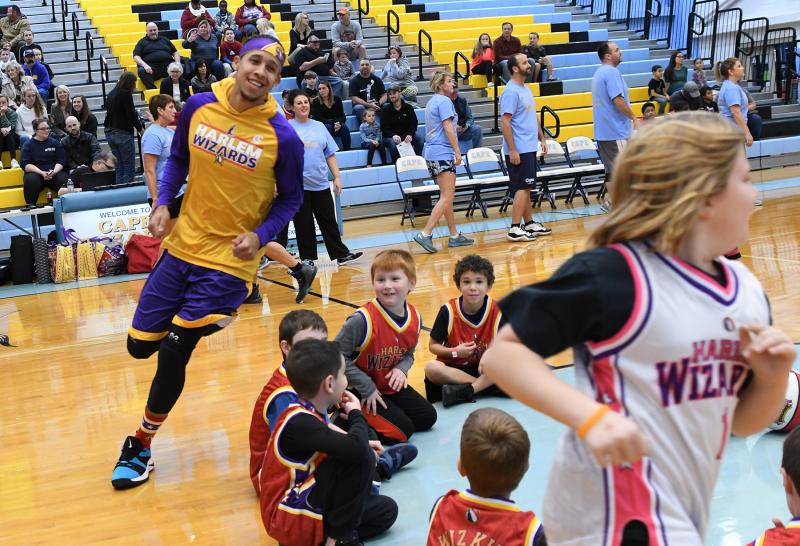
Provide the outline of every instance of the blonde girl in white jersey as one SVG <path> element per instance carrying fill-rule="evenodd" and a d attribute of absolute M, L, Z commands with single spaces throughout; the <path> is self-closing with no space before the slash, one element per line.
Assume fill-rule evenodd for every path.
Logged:
<path fill-rule="evenodd" d="M 795 350 L 790 338 L 770 325 L 769 306 L 760 284 L 744 266 L 721 257 L 727 250 L 746 242 L 755 195 L 739 130 L 714 114 L 691 112 L 666 118 L 637 131 L 616 162 L 613 187 L 615 208 L 590 239 L 590 249 L 571 258 L 547 281 L 520 289 L 499 304 L 507 321 L 480 362 L 486 374 L 511 396 L 570 427 L 556 452 L 541 517 L 551 546 L 703 546 L 709 507 L 723 452 L 730 434 L 748 436 L 766 427 L 781 406 Z M 551 373 L 543 359 L 570 347 L 575 351 L 575 388 Z"/>

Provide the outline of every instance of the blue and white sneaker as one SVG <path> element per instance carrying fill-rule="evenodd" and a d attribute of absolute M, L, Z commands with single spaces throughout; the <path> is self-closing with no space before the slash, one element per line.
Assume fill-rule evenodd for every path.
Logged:
<path fill-rule="evenodd" d="M 149 479 L 149 474 L 154 468 L 154 464 L 151 458 L 151 452 L 150 448 L 145 448 L 139 439 L 134 436 L 128 436 L 123 444 L 120 457 L 116 465 L 112 474 L 112 484 L 114 488 L 119 490 L 131 488 L 141 485 Z"/>
<path fill-rule="evenodd" d="M 418 453 L 417 449 L 413 444 L 407 443 L 402 443 L 386 447 L 380 456 L 377 464 L 382 480 L 389 480 L 392 475 L 415 459 Z"/>

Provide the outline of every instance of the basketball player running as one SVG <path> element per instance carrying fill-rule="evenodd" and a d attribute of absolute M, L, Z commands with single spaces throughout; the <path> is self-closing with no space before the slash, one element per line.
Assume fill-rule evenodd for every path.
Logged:
<path fill-rule="evenodd" d="M 518 290 L 499 303 L 507 322 L 482 360 L 485 373 L 510 395 L 571 427 L 561 441 L 552 466 L 542 512 L 548 544 L 559 546 L 702 546 L 708 525 L 709 507 L 729 434 L 750 435 L 766 427 L 783 404 L 788 374 L 796 353 L 790 338 L 770 325 L 769 305 L 760 283 L 742 263 L 726 261 L 720 254 L 747 240 L 754 195 L 739 130 L 712 113 L 689 112 L 652 122 L 633 137 L 618 159 L 612 189 L 615 207 L 591 238 L 590 249 L 571 258 L 547 281 Z M 574 346 L 576 386 L 572 387 L 550 372 L 542 359 Z"/>
<path fill-rule="evenodd" d="M 280 75 L 285 56 L 280 42 L 270 37 L 258 37 L 244 44 L 235 76 L 214 84 L 211 92 L 195 94 L 186 103 L 179 121 L 157 201 L 148 226 L 155 237 L 166 236 L 169 208 L 183 182 L 189 177 L 180 216 L 162 244 L 165 251 L 144 285 L 128 336 L 128 351 L 134 358 L 145 359 L 158 351 L 158 363 L 140 427 L 133 436 L 127 437 L 112 476 L 112 485 L 119 490 L 144 484 L 153 468 L 150 443 L 181 394 L 185 379 L 185 369 L 200 338 L 221 329 L 233 320 L 236 310 L 248 295 L 248 284 L 255 277 L 262 249 L 291 219 L 301 204 L 303 144 L 283 116 L 277 114 L 278 104 L 269 94 Z"/>

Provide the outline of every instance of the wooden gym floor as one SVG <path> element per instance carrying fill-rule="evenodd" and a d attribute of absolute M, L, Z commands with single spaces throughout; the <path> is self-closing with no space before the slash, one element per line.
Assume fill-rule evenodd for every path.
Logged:
<path fill-rule="evenodd" d="M 139 423 L 156 360 L 135 361 L 126 354 L 125 337 L 143 280 L 44 293 L 0 300 L 0 333 L 7 333 L 15 347 L 0 347 L 0 544 L 273 544 L 263 530 L 254 493 L 248 478 L 248 429 L 252 407 L 261 387 L 280 361 L 276 327 L 285 313 L 297 307 L 284 268 L 271 265 L 262 275 L 281 284 L 262 280 L 263 305 L 242 307 L 238 322 L 201 342 L 190 363 L 183 395 L 153 444 L 156 469 L 147 485 L 125 492 L 114 492 L 109 480 L 122 441 Z M 410 299 L 430 328 L 441 304 L 458 294 L 451 279 L 454 262 L 466 253 L 477 252 L 494 262 L 497 280 L 492 292 L 497 299 L 518 287 L 545 278 L 583 246 L 587 234 L 603 219 L 600 215 L 553 222 L 554 235 L 526 244 L 507 243 L 504 229 L 478 233 L 475 247 L 424 255 L 414 243 L 398 245 L 415 253 L 419 279 Z M 769 191 L 764 205 L 752 217 L 750 243 L 743 248 L 744 259 L 765 286 L 771 300 L 775 323 L 800 341 L 797 309 L 800 304 L 800 188 Z M 332 338 L 354 306 L 372 298 L 368 264 L 381 247 L 364 248 L 365 257 L 351 267 L 323 266 L 304 307 L 319 312 L 327 321 Z M 347 222 L 348 237 L 383 231 L 397 232 L 397 218 Z M 423 365 L 431 357 L 427 350 L 428 335 L 422 332 L 411 384 L 422 390 Z M 570 364 L 572 355 L 565 353 L 551 360 L 556 365 Z"/>

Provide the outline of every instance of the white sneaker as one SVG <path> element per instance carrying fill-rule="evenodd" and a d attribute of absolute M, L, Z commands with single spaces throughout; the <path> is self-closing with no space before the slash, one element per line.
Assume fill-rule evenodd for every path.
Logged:
<path fill-rule="evenodd" d="M 10 164 L 11 168 L 12 168 L 16 169 L 21 168 L 19 162 L 15 159 L 12 158 Z"/>
<path fill-rule="evenodd" d="M 525 242 L 534 241 L 537 236 L 535 233 L 529 232 L 518 226 L 510 228 L 507 234 L 507 240 L 514 242 Z"/>
<path fill-rule="evenodd" d="M 541 223 L 536 221 L 531 221 L 530 223 L 524 224 L 523 229 L 529 233 L 533 233 L 535 236 L 548 235 L 552 234 L 552 229 L 545 226 Z"/>

